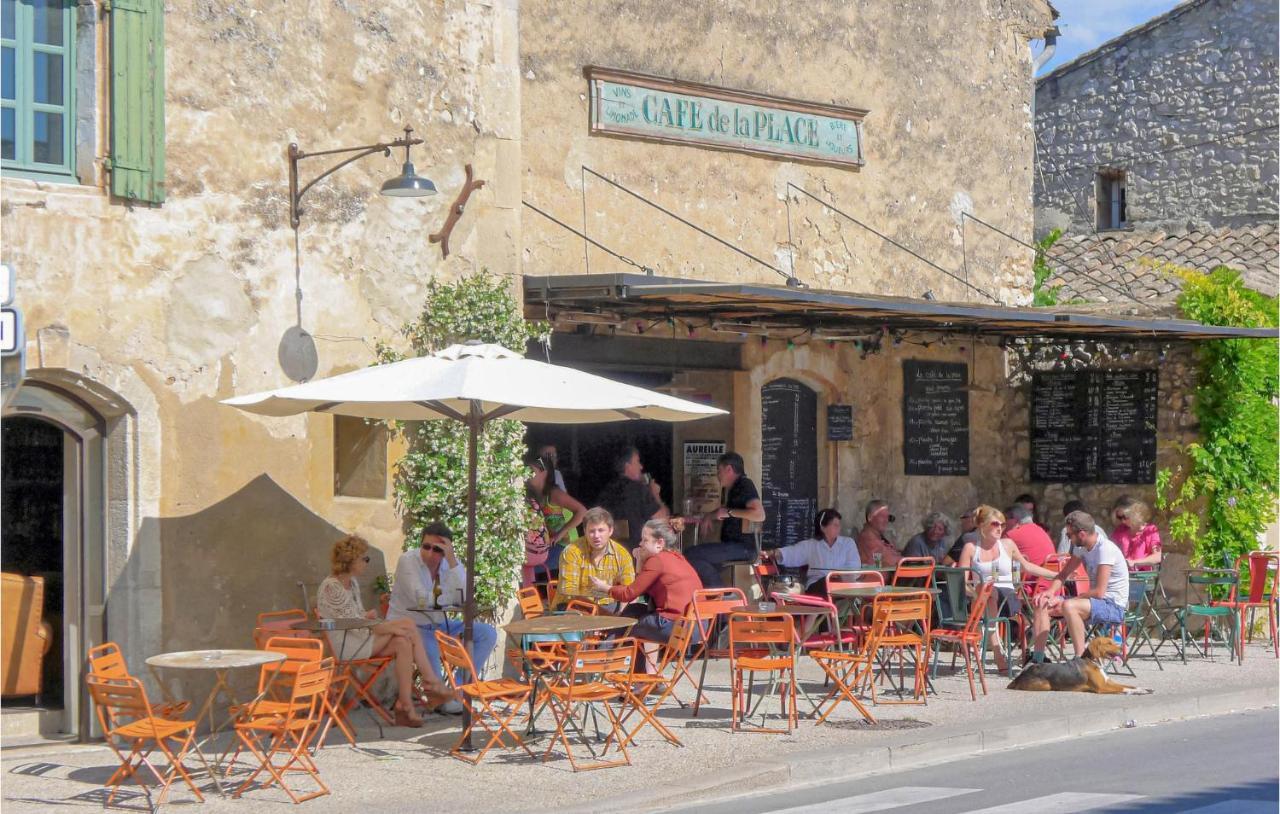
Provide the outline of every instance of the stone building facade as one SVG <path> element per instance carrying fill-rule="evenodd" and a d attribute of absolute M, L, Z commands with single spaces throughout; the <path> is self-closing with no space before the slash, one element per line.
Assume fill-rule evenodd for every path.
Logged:
<path fill-rule="evenodd" d="M 1278 13 L 1276 5 L 1262 0 L 1190 0 L 1054 70 L 1036 81 L 1035 124 L 1038 147 L 1035 198 L 1037 236 L 1058 228 L 1069 234 L 1091 234 L 1095 229 L 1130 228 L 1140 231 L 1160 230 L 1169 234 L 1276 222 L 1277 216 L 1278 88 Z M 1112 217 L 1112 189 L 1117 181 L 1123 190 L 1123 216 Z"/>
<path fill-rule="evenodd" d="M 358 531 L 375 545 L 374 573 L 388 567 L 404 541 L 388 482 L 395 444 L 351 492 L 335 474 L 351 441 L 331 416 L 261 419 L 221 406 L 223 398 L 285 385 L 314 341 L 317 377 L 360 367 L 418 311 L 426 282 L 481 270 L 513 277 L 611 271 L 619 261 L 524 205 L 529 204 L 662 274 L 722 282 L 781 282 L 771 265 L 820 289 L 1015 305 L 1030 297 L 1030 264 L 1027 250 L 962 218 L 968 211 L 1025 240 L 1032 232 L 1031 42 L 1052 22 L 1044 0 L 916 0 L 909 4 L 821 2 L 798 11 L 755 2 L 639 3 L 490 0 L 282 5 L 258 4 L 236 11 L 180 0 L 163 5 L 162 202 L 130 201 L 112 189 L 113 102 L 111 19 L 84 2 L 75 18 L 74 162 L 60 178 L 6 168 L 0 221 L 26 327 L 27 377 L 5 412 L 6 430 L 19 419 L 61 432 L 66 467 L 49 478 L 64 491 L 62 538 L 40 541 L 63 555 L 63 616 L 83 634 L 64 648 L 68 731 L 87 726 L 75 678 L 85 646 L 104 640 L 120 641 L 134 669 L 155 652 L 246 643 L 257 612 L 299 604 L 299 587 L 326 574 L 329 545 L 344 531 Z M 976 362 L 976 377 L 995 383 L 1004 372 L 1001 348 L 922 335 L 867 358 L 849 342 L 743 342 L 740 366 L 708 374 L 668 369 L 671 386 L 700 388 L 735 415 L 730 423 L 673 436 L 672 444 L 710 432 L 744 453 L 752 472 L 760 467 L 760 387 L 781 375 L 802 379 L 828 403 L 853 403 L 860 415 L 855 438 L 820 463 L 821 501 L 842 506 L 850 526 L 861 521 L 854 506 L 875 494 L 904 506 L 904 525 L 933 508 L 960 506 L 1025 487 L 1001 450 L 1003 395 L 974 406 L 971 478 L 913 478 L 883 464 L 901 438 L 900 362 L 909 357 Z M 860 169 L 589 134 L 586 68 L 592 64 L 866 112 Z M 289 223 L 287 144 L 317 151 L 392 139 L 408 124 L 423 140 L 410 157 L 441 190 L 434 199 L 400 200 L 377 196 L 377 185 L 398 171 L 403 157 L 374 155 L 338 171 L 308 192 L 297 238 Z M 442 223 L 469 163 L 486 185 L 472 196 L 445 257 L 426 237 Z M 582 170 L 584 165 L 765 262 L 749 260 Z M 329 166 L 318 157 L 300 163 L 304 183 Z"/>

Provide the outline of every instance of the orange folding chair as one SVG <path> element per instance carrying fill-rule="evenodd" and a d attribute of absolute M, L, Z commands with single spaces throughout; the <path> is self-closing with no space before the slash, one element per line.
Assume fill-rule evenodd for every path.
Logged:
<path fill-rule="evenodd" d="M 473 661 L 461 641 L 440 631 L 435 631 L 440 656 L 450 687 L 461 694 L 471 714 L 457 744 L 449 751 L 452 756 L 476 765 L 494 745 L 500 745 L 504 734 L 512 740 L 511 748 L 520 747 L 532 758 L 537 758 L 510 723 L 521 711 L 533 690 L 530 684 L 508 678 L 481 681 L 476 672 Z M 478 723 L 489 735 L 488 741 L 473 755 L 462 752 L 463 746 L 469 743 L 472 731 Z M 465 677 L 465 681 L 459 681 L 459 672 Z"/>
<path fill-rule="evenodd" d="M 976 663 L 983 694 L 988 694 L 982 655 L 983 624 L 995 583 L 985 582 L 979 585 L 971 601 L 969 614 L 963 627 L 959 629 L 936 629 L 930 631 L 929 641 L 934 653 L 934 671 L 943 644 L 949 644 L 954 647 L 952 664 L 954 669 L 956 651 L 963 653 L 972 700 L 977 700 L 974 678 L 974 664 Z"/>
<path fill-rule="evenodd" d="M 519 589 L 517 593 L 518 602 L 523 617 L 527 619 L 537 618 L 545 614 L 546 608 L 541 595 L 536 587 L 531 586 Z"/>
<path fill-rule="evenodd" d="M 872 702 L 891 704 L 927 704 L 928 643 L 930 632 L 931 596 L 927 591 L 900 594 L 880 594 L 873 599 L 873 620 L 881 613 L 885 614 L 886 629 L 877 642 L 877 651 L 888 650 L 897 654 L 900 676 L 904 671 L 906 651 L 912 651 L 914 680 L 911 700 L 881 701 L 877 699 L 874 679 L 871 683 Z M 890 677 L 890 663 L 881 662 L 881 676 Z M 899 692 L 906 688 L 900 687 Z"/>
<path fill-rule="evenodd" d="M 713 658 L 723 658 L 729 655 L 728 649 L 713 647 L 713 641 L 721 632 L 719 621 L 721 617 L 743 609 L 746 605 L 746 597 L 742 590 L 737 588 L 715 588 L 695 590 L 690 607 L 698 630 L 699 648 L 695 657 L 703 660 L 698 685 L 698 694 L 695 698 L 693 716 L 697 718 L 703 696 L 708 659 Z"/>
<path fill-rule="evenodd" d="M 591 616 L 601 615 L 602 610 L 599 604 L 584 599 L 574 598 L 567 601 L 563 609 L 565 613 L 577 614 Z"/>
<path fill-rule="evenodd" d="M 571 650 L 568 661 L 568 674 L 560 681 L 547 685 L 547 699 L 555 717 L 556 730 L 542 758 L 545 763 L 558 743 L 562 745 L 575 772 L 630 764 L 620 718 L 621 707 L 625 701 L 625 693 L 620 684 L 630 680 L 636 657 L 636 640 L 631 637 L 612 640 L 578 643 Z M 598 754 L 592 741 L 575 717 L 576 708 L 584 704 L 603 708 L 610 724 L 610 730 Z M 581 766 L 574 756 L 566 728 L 571 728 L 591 755 L 593 762 Z M 621 755 L 621 759 L 605 760 L 611 743 Z"/>
<path fill-rule="evenodd" d="M 686 704 L 674 693 L 682 678 L 692 685 L 694 681 L 688 670 L 690 647 L 697 629 L 693 619 L 687 616 L 674 621 L 670 637 L 662 646 L 660 660 L 654 673 L 634 673 L 623 685 L 630 708 L 622 718 L 623 725 L 634 714 L 640 715 L 642 719 L 626 736 L 624 743 L 630 744 L 638 732 L 648 723 L 669 742 L 677 746 L 683 745 L 679 739 L 655 717 L 656 712 L 668 698 L 673 698 L 682 708 Z M 657 697 L 652 703 L 648 703 L 648 697 L 656 693 Z M 623 677 L 615 677 L 621 682 Z"/>
<path fill-rule="evenodd" d="M 202 753 L 195 746 L 195 722 L 169 719 L 158 716 L 150 705 L 144 688 L 139 680 L 130 676 L 114 677 L 91 673 L 86 678 L 86 684 L 107 743 L 122 764 L 105 783 L 112 789 L 104 805 L 110 805 L 124 780 L 132 777 L 141 786 L 153 811 L 163 804 L 173 782 L 180 775 L 198 800 L 203 801 L 203 796 L 183 765 L 183 760 L 189 751 L 194 750 L 212 777 L 212 772 Z M 162 788 L 153 804 L 150 790 L 140 773 L 142 766 L 148 768 Z M 169 764 L 168 771 L 163 773 L 148 759 L 156 749 L 163 753 Z"/>
<path fill-rule="evenodd" d="M 1226 600 L 1211 601 L 1211 605 L 1227 606 L 1236 609 L 1240 627 L 1237 639 L 1240 662 L 1243 662 L 1246 637 L 1250 643 L 1253 637 L 1254 619 L 1258 608 L 1265 608 L 1268 617 L 1270 640 L 1276 657 L 1280 659 L 1280 642 L 1277 638 L 1276 597 L 1277 569 L 1280 565 L 1280 554 L 1275 551 L 1257 550 L 1237 558 L 1236 569 L 1242 578 L 1231 590 Z M 1243 578 L 1247 571 L 1248 581 L 1246 586 Z"/>
<path fill-rule="evenodd" d="M 258 614 L 254 635 L 255 648 L 263 649 L 270 638 L 283 636 L 311 637 L 311 632 L 302 630 L 297 630 L 292 627 L 295 623 L 308 621 L 308 616 L 304 610 L 295 608 L 287 610 L 266 612 Z"/>
<path fill-rule="evenodd" d="M 839 587 L 870 586 L 885 586 L 884 573 L 876 570 L 838 570 L 829 572 L 824 579 L 827 598 L 831 598 L 831 589 Z M 850 602 L 849 607 L 842 624 L 842 630 L 852 633 L 855 637 L 864 636 L 870 625 L 870 606 L 863 604 L 863 617 L 857 618 L 853 612 L 854 603 Z"/>
<path fill-rule="evenodd" d="M 932 586 L 936 561 L 931 557 L 908 557 L 900 560 L 893 577 L 892 586 L 897 587 L 916 587 L 928 589 Z"/>
<path fill-rule="evenodd" d="M 235 725 L 236 734 L 241 744 L 255 756 L 260 764 L 235 791 L 233 796 L 239 798 L 265 770 L 271 777 L 265 787 L 277 782 L 295 804 L 331 793 L 320 777 L 318 768 L 310 756 L 308 746 L 320 723 L 322 702 L 327 693 L 334 667 L 332 657 L 321 661 L 302 664 L 297 670 L 285 709 L 278 712 L 249 708 Z M 286 783 L 285 776 L 291 772 L 309 775 L 320 788 L 301 796 Z"/>
<path fill-rule="evenodd" d="M 796 637 L 792 615 L 784 613 L 753 613 L 731 612 L 728 618 L 729 642 L 729 662 L 732 685 L 731 732 L 742 732 L 789 734 L 797 725 L 797 702 L 795 667 Z M 763 701 L 781 678 L 780 695 L 782 710 L 787 722 L 786 730 L 765 727 L 763 715 L 760 727 L 742 727 L 746 719 Z M 770 687 L 753 707 L 751 702 L 756 674 L 765 673 L 770 676 Z"/>
<path fill-rule="evenodd" d="M 89 649 L 87 656 L 89 667 L 89 674 L 107 678 L 128 678 L 132 677 L 128 670 L 121 651 L 117 644 L 112 641 Z M 178 720 L 189 711 L 191 705 L 189 701 L 164 702 L 153 705 L 152 710 L 157 717 L 173 720 Z"/>
<path fill-rule="evenodd" d="M 855 650 L 811 650 L 809 656 L 823 671 L 833 686 L 819 704 L 816 725 L 825 722 L 843 700 L 850 702 L 868 723 L 876 723 L 875 717 L 855 694 L 857 690 L 868 683 L 875 667 L 879 644 L 888 627 L 887 614 L 881 613 L 868 627 L 860 648 Z M 821 706 L 829 701 L 830 705 L 824 712 Z"/>
<path fill-rule="evenodd" d="M 844 630 L 840 627 L 837 607 L 829 600 L 803 594 L 774 593 L 772 598 L 780 608 L 794 607 L 799 608 L 811 608 L 820 612 L 802 615 L 806 620 L 804 629 L 797 628 L 797 643 L 803 652 L 821 649 L 843 649 L 854 644 L 858 638 L 853 632 Z M 827 623 L 828 630 L 820 632 L 817 629 L 824 619 Z"/>

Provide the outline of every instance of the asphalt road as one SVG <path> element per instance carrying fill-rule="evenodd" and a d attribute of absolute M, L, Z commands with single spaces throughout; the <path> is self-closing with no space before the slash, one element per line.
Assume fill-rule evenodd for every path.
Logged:
<path fill-rule="evenodd" d="M 849 814 L 884 811 L 917 814 L 1067 814 L 1087 811 L 1150 814 L 1157 812 L 1193 812 L 1207 814 L 1275 814 L 1280 806 L 1279 746 L 1280 713 L 1271 709 L 1118 731 L 855 780 L 730 799 L 704 801 L 668 811 L 707 814 Z"/>

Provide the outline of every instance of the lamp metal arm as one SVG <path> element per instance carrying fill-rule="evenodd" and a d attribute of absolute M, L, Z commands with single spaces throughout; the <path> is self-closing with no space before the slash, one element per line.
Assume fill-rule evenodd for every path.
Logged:
<path fill-rule="evenodd" d="M 423 139 L 411 137 L 412 130 L 406 126 L 405 137 L 386 142 L 367 145 L 310 152 L 302 151 L 296 143 L 291 143 L 288 148 L 290 196 L 290 224 L 293 229 L 298 230 L 303 212 L 300 204 L 303 196 L 317 183 L 345 166 L 375 153 L 380 153 L 389 157 L 393 148 L 405 148 L 407 161 L 408 149 L 412 146 L 424 143 Z M 299 188 L 298 164 L 302 159 L 347 153 L 356 153 L 321 173 Z"/>

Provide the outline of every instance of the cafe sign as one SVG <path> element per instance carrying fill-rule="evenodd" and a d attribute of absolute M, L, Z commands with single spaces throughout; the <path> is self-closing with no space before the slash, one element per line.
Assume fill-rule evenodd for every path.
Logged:
<path fill-rule="evenodd" d="M 586 68 L 590 94 L 590 133 L 691 145 L 858 168 L 863 164 L 861 125 L 867 111 L 784 98 L 597 67 Z"/>

